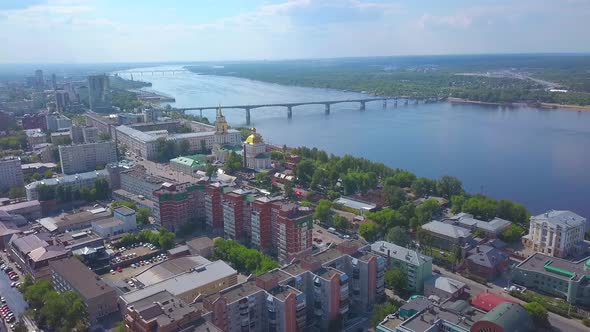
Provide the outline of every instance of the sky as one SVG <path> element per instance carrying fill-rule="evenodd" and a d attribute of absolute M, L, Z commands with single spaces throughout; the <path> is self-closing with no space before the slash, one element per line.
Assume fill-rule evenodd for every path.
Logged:
<path fill-rule="evenodd" d="M 590 52 L 590 0 L 331 0 L 37 0 L 0 0 L 0 63 L 67 63 L 262 60 L 396 55 L 567 52 L 583 53 Z"/>

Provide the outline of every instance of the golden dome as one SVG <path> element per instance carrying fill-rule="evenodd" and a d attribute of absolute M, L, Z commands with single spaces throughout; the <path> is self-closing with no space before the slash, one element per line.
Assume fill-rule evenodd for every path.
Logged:
<path fill-rule="evenodd" d="M 255 128 L 252 128 L 252 134 L 248 136 L 244 143 L 249 144 L 258 144 L 263 143 L 263 141 L 261 135 L 257 133 Z"/>

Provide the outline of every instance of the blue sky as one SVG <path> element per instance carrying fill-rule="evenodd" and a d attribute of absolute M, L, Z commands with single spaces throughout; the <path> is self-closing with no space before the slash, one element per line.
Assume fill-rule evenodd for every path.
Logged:
<path fill-rule="evenodd" d="M 590 52 L 590 0 L 397 0 L 169 0 L 163 1 L 141 0 L 0 0 L 0 63 L 166 61 L 277 59 L 389 55 L 548 52 Z"/>

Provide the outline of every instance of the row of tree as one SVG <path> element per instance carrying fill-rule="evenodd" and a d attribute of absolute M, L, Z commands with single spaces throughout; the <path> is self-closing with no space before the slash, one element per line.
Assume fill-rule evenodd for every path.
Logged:
<path fill-rule="evenodd" d="M 108 181 L 104 178 L 96 179 L 92 188 L 85 187 L 81 188 L 73 187 L 65 185 L 50 186 L 43 184 L 37 186 L 37 189 L 40 201 L 46 201 L 54 199 L 61 203 L 83 200 L 88 202 L 107 199 L 111 193 Z"/>
<path fill-rule="evenodd" d="M 172 232 L 164 228 L 161 228 L 157 231 L 146 229 L 136 234 L 128 233 L 122 236 L 120 241 L 115 244 L 116 247 L 128 247 L 133 244 L 140 243 L 150 243 L 163 249 L 166 250 L 173 248 L 175 245 L 175 233 Z"/>
<path fill-rule="evenodd" d="M 217 239 L 214 243 L 214 258 L 230 262 L 236 269 L 243 271 L 247 271 L 252 274 L 259 275 L 276 268 L 280 267 L 279 263 L 270 257 L 254 249 L 250 249 L 243 245 L 242 245 L 235 241 L 231 240 Z"/>
<path fill-rule="evenodd" d="M 33 312 L 34 320 L 41 326 L 47 326 L 54 330 L 59 331 L 67 332 L 75 330 L 80 331 L 85 331 L 89 325 L 87 308 L 85 304 L 78 294 L 72 291 L 60 292 L 55 291 L 49 281 L 45 280 L 39 280 L 34 282 L 28 274 L 20 288 L 20 289 Z"/>

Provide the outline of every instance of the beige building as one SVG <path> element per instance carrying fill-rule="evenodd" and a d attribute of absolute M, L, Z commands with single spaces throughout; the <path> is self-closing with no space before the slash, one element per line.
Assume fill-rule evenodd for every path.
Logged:
<path fill-rule="evenodd" d="M 551 210 L 545 213 L 531 217 L 530 222 L 529 234 L 522 238 L 523 244 L 534 251 L 550 256 L 558 257 L 562 258 L 571 255 L 581 254 L 584 249 L 583 243 L 586 229 L 586 219 L 570 211 L 563 211 Z"/>
<path fill-rule="evenodd" d="M 73 174 L 92 171 L 96 169 L 99 165 L 104 166 L 109 163 L 117 160 L 116 145 L 114 141 L 107 141 L 107 142 L 83 144 L 64 146 L 59 145 L 59 152 L 63 174 Z"/>
<path fill-rule="evenodd" d="M 13 187 L 22 187 L 24 184 L 23 175 L 20 158 L 16 157 L 7 157 L 0 160 L 0 189 L 3 190 L 9 189 Z"/>
<path fill-rule="evenodd" d="M 270 155 L 266 150 L 266 144 L 264 143 L 260 134 L 256 133 L 256 131 L 253 127 L 253 132 L 246 140 L 243 145 L 244 167 L 256 170 L 267 169 L 271 168 L 271 159 Z"/>
<path fill-rule="evenodd" d="M 51 273 L 51 281 L 55 289 L 61 292 L 68 291 L 72 291 L 77 293 L 85 303 L 88 311 L 91 322 L 95 322 L 96 319 L 107 315 L 118 310 L 116 291 L 108 285 L 97 275 L 76 258 L 71 257 L 63 259 L 49 262 Z"/>

